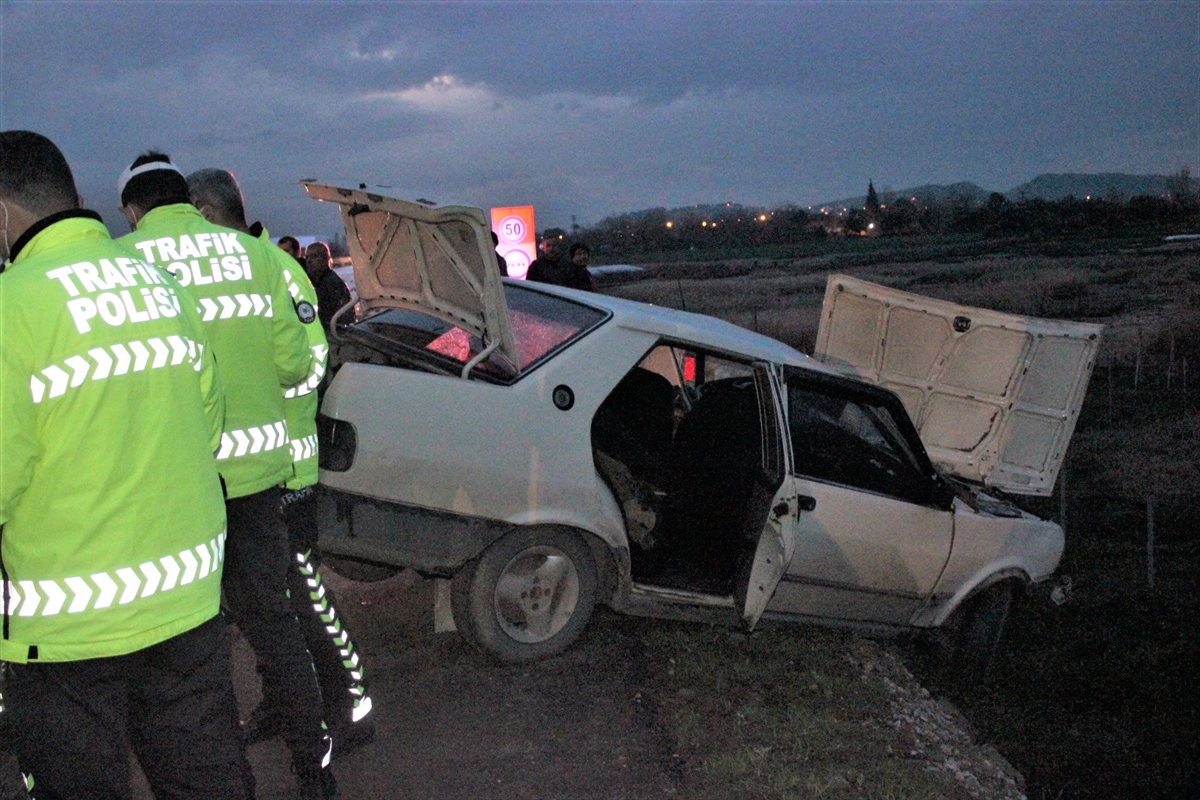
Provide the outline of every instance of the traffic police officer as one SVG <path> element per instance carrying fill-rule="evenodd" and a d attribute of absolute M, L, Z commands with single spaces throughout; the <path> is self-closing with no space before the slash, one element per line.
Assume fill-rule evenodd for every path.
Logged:
<path fill-rule="evenodd" d="M 122 210 L 135 231 L 121 239 L 149 261 L 173 273 L 196 304 L 226 385 L 226 423 L 216 458 L 227 489 L 228 536 L 224 588 L 230 611 L 257 655 L 266 696 L 283 698 L 283 735 L 292 753 L 293 767 L 305 798 L 333 797 L 337 793 L 331 769 L 331 741 L 324 729 L 320 694 L 304 639 L 290 605 L 287 589 L 287 535 L 280 513 L 280 485 L 291 477 L 292 469 L 282 390 L 308 379 L 313 359 L 304 324 L 300 321 L 278 266 L 267 248 L 253 236 L 209 223 L 190 202 L 186 179 L 165 154 L 151 152 L 137 158 L 119 179 Z"/>
<path fill-rule="evenodd" d="M 336 756 L 373 738 L 372 702 L 365 689 L 361 659 L 318 571 L 319 559 L 315 486 L 318 480 L 317 389 L 325 374 L 329 347 L 317 311 L 317 294 L 305 273 L 286 251 L 270 245 L 269 234 L 260 222 L 247 226 L 243 194 L 234 175 L 227 170 L 210 168 L 190 173 L 187 178 L 191 201 L 210 222 L 257 236 L 276 258 L 305 329 L 313 356 L 313 365 L 307 379 L 283 392 L 293 470 L 282 499 L 284 518 L 288 528 L 291 565 L 288 573 L 291 599 L 316 668 L 324 704 L 324 716 L 334 740 Z M 264 696 L 262 704 L 250 715 L 246 725 L 249 743 L 273 737 L 281 731 L 285 698 Z"/>
<path fill-rule="evenodd" d="M 0 256 L 13 260 L 0 279 L 0 565 L 3 576 L 3 614 L 0 656 L 6 664 L 10 730 L 22 771 L 34 779 L 36 798 L 128 798 L 130 742 L 156 796 L 181 798 L 252 797 L 253 782 L 237 730 L 226 627 L 219 614 L 226 513 L 213 453 L 220 444 L 224 401 L 213 358 L 191 301 L 173 278 L 112 241 L 98 215 L 80 208 L 70 168 L 54 143 L 35 132 L 0 132 Z"/>

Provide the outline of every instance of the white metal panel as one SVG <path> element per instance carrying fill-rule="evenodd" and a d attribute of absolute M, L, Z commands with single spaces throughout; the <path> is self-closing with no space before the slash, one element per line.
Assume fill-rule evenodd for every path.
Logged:
<path fill-rule="evenodd" d="M 782 517 L 776 516 L 773 512 L 769 514 L 756 548 L 743 608 L 743 619 L 751 629 L 757 624 L 772 598 L 780 581 L 793 557 L 796 540 L 795 490 L 792 485 L 792 479 L 788 475 L 770 503 L 773 509 L 785 503 L 790 511 Z"/>
<path fill-rule="evenodd" d="M 798 519 L 795 551 L 776 599 L 769 605 L 772 612 L 906 624 L 933 589 L 949 557 L 953 535 L 953 514 L 949 511 L 925 507 L 857 489 L 801 478 L 795 478 L 795 491 L 816 501 L 813 510 L 801 512 Z"/>
<path fill-rule="evenodd" d="M 1018 316 L 923 297 L 842 275 L 829 276 L 814 357 L 840 371 L 889 388 L 901 397 L 933 461 L 946 471 L 966 479 L 1021 494 L 1050 495 L 1077 420 L 1100 341 L 1103 326 Z"/>
<path fill-rule="evenodd" d="M 358 446 L 352 467 L 345 472 L 321 471 L 322 485 L 390 501 L 522 524 L 557 523 L 595 532 L 615 546 L 625 543 L 620 513 L 594 467 L 590 426 L 596 410 L 612 388 L 656 341 L 653 336 L 604 325 L 574 344 L 568 350 L 509 387 L 384 366 L 351 363 L 343 366 L 323 400 L 322 413 L 355 425 Z M 567 385 L 575 395 L 574 406 L 564 411 L 554 405 L 551 394 L 558 385 Z"/>

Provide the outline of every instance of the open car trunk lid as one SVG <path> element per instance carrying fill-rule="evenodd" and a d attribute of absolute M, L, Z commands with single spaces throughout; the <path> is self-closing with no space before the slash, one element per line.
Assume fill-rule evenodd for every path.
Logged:
<path fill-rule="evenodd" d="M 357 296 L 363 310 L 393 308 L 416 311 L 438 317 L 480 338 L 487 347 L 495 346 L 513 363 L 517 363 L 517 351 L 509 323 L 501 278 L 484 211 L 466 206 L 433 207 L 383 196 L 363 189 L 349 189 L 305 181 L 306 192 L 317 200 L 338 203 L 354 272 Z"/>
<path fill-rule="evenodd" d="M 933 462 L 948 474 L 1015 494 L 1050 495 L 1077 420 L 1100 341 L 1101 325 L 1039 319 L 962 306 L 835 274 L 828 279 L 814 356 L 837 370 L 885 387 L 900 396 Z"/>

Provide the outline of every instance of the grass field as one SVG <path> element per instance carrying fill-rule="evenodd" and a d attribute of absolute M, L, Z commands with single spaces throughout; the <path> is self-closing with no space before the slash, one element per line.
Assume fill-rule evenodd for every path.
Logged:
<path fill-rule="evenodd" d="M 1075 598 L 1063 608 L 1029 603 L 1013 617 L 991 687 L 979 701 L 962 708 L 980 732 L 1026 775 L 1031 800 L 1103 797 L 1191 797 L 1200 785 L 1200 712 L 1193 698 L 1200 694 L 1200 611 L 1196 578 L 1200 556 L 1200 243 L 1169 245 L 1158 238 L 994 243 L 963 241 L 882 242 L 841 251 L 730 261 L 649 264 L 647 279 L 605 288 L 611 294 L 717 316 L 811 352 L 827 276 L 835 271 L 938 298 L 1022 314 L 1105 323 L 1101 351 L 1064 471 L 1065 492 L 1026 505 L 1040 515 L 1065 522 L 1068 546 L 1060 571 L 1075 577 Z M 823 693 L 819 690 L 786 713 L 799 715 L 764 739 L 744 731 L 721 738 L 681 718 L 679 735 L 684 742 L 701 736 L 708 744 L 696 767 L 702 775 L 726 774 L 730 786 L 753 771 L 756 752 L 765 760 L 803 761 L 795 776 L 836 774 L 836 756 L 804 749 L 787 738 Z M 818 792 L 795 784 L 796 796 L 923 797 L 924 788 Z M 1147 504 L 1154 509 L 1155 548 L 1147 552 Z M 872 786 L 895 786 L 881 773 L 863 778 Z M 782 796 L 732 791 L 719 797 Z M 1149 586 L 1149 558 L 1153 557 L 1155 586 Z M 854 696 L 850 688 L 839 684 L 834 691 Z M 868 736 L 855 747 L 872 747 Z"/>

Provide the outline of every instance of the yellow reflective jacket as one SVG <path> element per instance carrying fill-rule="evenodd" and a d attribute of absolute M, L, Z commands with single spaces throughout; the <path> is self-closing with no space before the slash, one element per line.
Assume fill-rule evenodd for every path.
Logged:
<path fill-rule="evenodd" d="M 118 240 L 134 249 L 147 261 L 169 270 L 192 296 L 220 368 L 226 394 L 226 421 L 216 459 L 230 498 L 246 496 L 283 483 L 292 475 L 291 452 L 281 392 L 307 378 L 313 361 L 304 324 L 300 322 L 277 261 L 255 236 L 209 223 L 192 204 L 173 204 L 152 209 L 138 223 L 136 231 Z"/>
<path fill-rule="evenodd" d="M 318 450 L 316 416 L 318 409 L 317 389 L 327 371 L 328 343 L 318 315 L 317 294 L 301 265 L 288 254 L 270 242 L 269 234 L 264 227 L 259 238 L 274 254 L 297 310 L 297 315 L 304 324 L 313 357 L 311 369 L 306 379 L 284 391 L 284 406 L 290 440 L 293 474 L 284 484 L 289 490 L 297 490 L 316 484 L 318 480 Z"/>
<path fill-rule="evenodd" d="M 213 451 L 220 441 L 224 407 L 221 385 L 203 327 L 185 293 L 170 275 L 143 262 L 132 251 L 112 241 L 98 216 L 75 210 L 54 215 L 25 233 L 12 265 L 0 277 L 0 570 L 3 574 L 3 630 L 0 660 L 58 662 L 120 655 L 143 649 L 198 626 L 218 613 L 225 513 Z"/>

